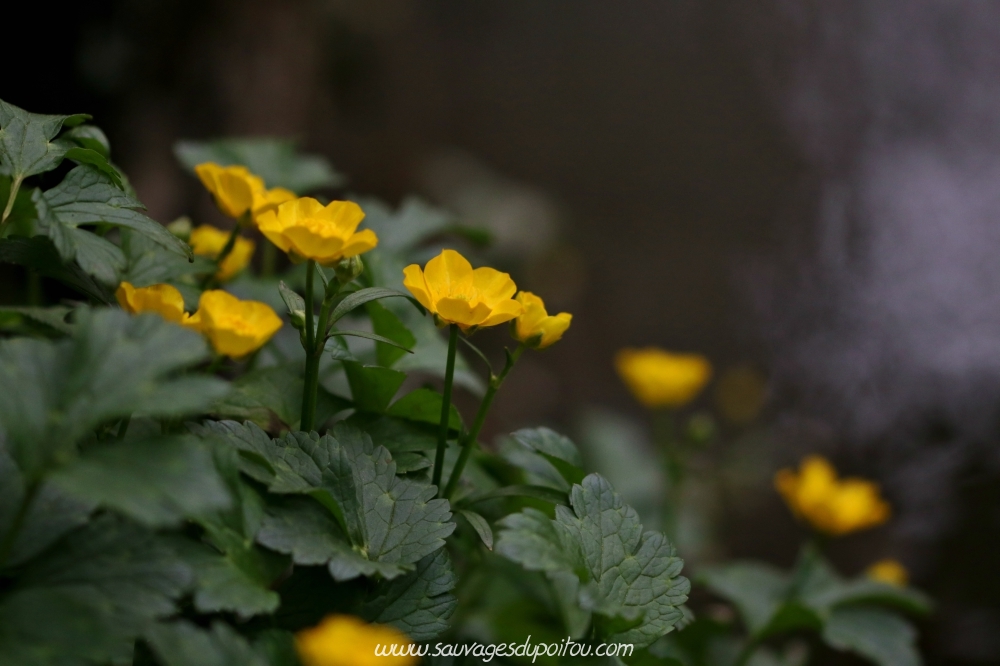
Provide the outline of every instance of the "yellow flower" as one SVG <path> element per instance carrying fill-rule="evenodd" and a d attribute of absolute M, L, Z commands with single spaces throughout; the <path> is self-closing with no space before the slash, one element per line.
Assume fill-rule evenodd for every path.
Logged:
<path fill-rule="evenodd" d="M 790 469 L 780 470 L 774 477 L 775 486 L 793 512 L 810 523 L 818 530 L 833 535 L 842 535 L 882 524 L 889 518 L 891 510 L 889 505 L 881 498 L 877 484 L 860 478 L 838 479 L 836 471 L 826 458 L 815 455 L 806 458 L 801 464 L 799 474 Z"/>
<path fill-rule="evenodd" d="M 710 362 L 699 354 L 676 354 L 654 347 L 641 349 L 622 349 L 616 354 L 615 361 L 616 370 L 636 398 L 648 408 L 681 407 L 694 399 L 709 380 L 712 371 Z"/>
<path fill-rule="evenodd" d="M 260 196 L 265 190 L 263 179 L 249 172 L 245 167 L 237 165 L 225 167 L 211 162 L 197 165 L 195 171 L 202 183 L 213 196 L 219 209 L 226 215 L 237 220 L 253 209 L 255 195 Z"/>
<path fill-rule="evenodd" d="M 202 225 L 190 231 L 189 242 L 195 254 L 213 259 L 217 258 L 227 243 L 230 233 L 209 225 Z M 221 281 L 226 281 L 245 269 L 249 263 L 255 248 L 255 244 L 252 240 L 237 236 L 236 241 L 231 251 L 218 268 L 216 278 Z"/>
<path fill-rule="evenodd" d="M 522 291 L 514 297 L 524 308 L 524 313 L 515 320 L 514 337 L 518 340 L 538 349 L 543 349 L 560 340 L 565 332 L 569 327 L 572 319 L 572 315 L 564 312 L 553 316 L 548 315 L 543 300 L 531 292 Z"/>
<path fill-rule="evenodd" d="M 217 353 L 236 358 L 244 356 L 262 347 L 282 327 L 282 321 L 269 305 L 255 301 L 243 301 L 222 290 L 209 290 L 202 293 L 199 303 L 198 311 L 183 323 L 200 332 L 207 337 Z"/>
<path fill-rule="evenodd" d="M 422 305 L 435 315 L 441 322 L 458 324 L 462 330 L 468 332 L 477 328 L 497 325 L 511 320 L 523 314 L 524 306 L 512 298 L 516 291 L 516 285 L 508 274 L 486 267 L 473 270 L 470 263 L 458 252 L 447 249 L 428 261 L 424 270 L 414 263 L 404 269 L 404 285 Z"/>
<path fill-rule="evenodd" d="M 335 201 L 325 207 L 315 199 L 304 197 L 283 203 L 274 210 L 265 211 L 257 219 L 258 227 L 262 233 L 278 247 L 296 257 L 314 260 L 323 265 L 331 265 L 342 259 L 359 255 L 374 248 L 379 240 L 372 230 L 356 231 L 365 214 L 355 202 Z"/>
<path fill-rule="evenodd" d="M 304 666 L 410 666 L 416 663 L 418 658 L 409 654 L 415 647 L 407 636 L 392 626 L 368 624 L 356 617 L 343 615 L 330 615 L 315 627 L 298 632 L 295 641 L 297 650 Z M 396 656 L 391 654 L 395 645 Z M 377 650 L 384 656 L 375 655 Z"/>
<path fill-rule="evenodd" d="M 874 563 L 866 570 L 866 574 L 870 579 L 887 584 L 901 587 L 905 587 L 908 582 L 908 573 L 905 567 L 901 563 L 894 559 L 883 559 Z"/>
<path fill-rule="evenodd" d="M 252 213 L 255 221 L 264 213 L 268 211 L 276 211 L 280 204 L 290 201 L 296 198 L 295 193 L 284 188 L 278 187 L 272 189 L 256 191 L 254 193 L 252 205 Z"/>
<path fill-rule="evenodd" d="M 189 317 L 185 312 L 183 297 L 175 287 L 167 284 L 158 284 L 142 288 L 136 288 L 128 282 L 122 282 L 116 291 L 116 298 L 121 308 L 132 314 L 137 314 L 145 312 L 155 312 L 168 321 L 178 323 L 182 322 Z"/>

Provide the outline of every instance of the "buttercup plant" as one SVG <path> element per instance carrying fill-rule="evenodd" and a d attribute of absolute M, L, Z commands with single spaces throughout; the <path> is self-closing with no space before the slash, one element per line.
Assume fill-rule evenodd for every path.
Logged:
<path fill-rule="evenodd" d="M 479 441 L 493 401 L 521 355 L 547 350 L 572 333 L 570 313 L 549 314 L 542 296 L 518 289 L 510 274 L 473 264 L 450 246 L 469 237 L 448 214 L 414 198 L 395 209 L 368 196 L 322 204 L 311 193 L 335 194 L 344 181 L 323 158 L 299 154 L 291 142 L 268 138 L 179 144 L 177 155 L 237 226 L 231 233 L 179 221 L 170 231 L 147 216 L 110 158 L 108 141 L 85 115 L 41 116 L 0 101 L 0 259 L 23 272 L 59 282 L 66 301 L 1 307 L 0 391 L 0 664 L 18 666 L 412 666 L 414 656 L 378 656 L 377 645 L 520 645 L 546 637 L 554 645 L 627 645 L 623 663 L 693 666 L 766 662 L 786 631 L 817 631 L 825 643 L 887 666 L 915 664 L 912 630 L 898 612 L 921 612 L 928 602 L 886 562 L 849 581 L 836 574 L 815 546 L 805 547 L 793 573 L 741 562 L 700 569 L 696 579 L 738 611 L 743 622 L 724 626 L 685 607 L 690 586 L 670 536 L 648 529 L 606 477 L 588 471 L 572 440 L 548 428 L 523 428 L 493 442 Z M 807 474 L 789 472 L 786 490 L 804 521 L 825 511 L 821 526 L 858 525 L 840 509 L 855 502 L 835 475 L 818 495 Z M 684 386 L 663 389 L 653 409 L 679 410 L 702 389 L 708 374 L 663 374 Z M 498 370 L 470 339 L 478 329 L 508 324 L 513 339 Z M 266 237 L 257 268 L 240 230 L 253 224 Z M 478 404 L 468 422 L 451 397 L 462 389 Z M 586 662 L 555 652 L 545 664 L 618 664 L 621 658 Z M 525 663 L 497 653 L 494 664 Z"/>

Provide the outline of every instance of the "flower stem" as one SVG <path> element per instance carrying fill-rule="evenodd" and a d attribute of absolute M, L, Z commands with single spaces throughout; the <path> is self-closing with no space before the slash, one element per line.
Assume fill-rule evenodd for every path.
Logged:
<path fill-rule="evenodd" d="M 508 354 L 505 366 L 499 375 L 491 375 L 487 390 L 482 399 L 470 431 L 463 439 L 459 457 L 453 469 L 442 497 L 449 500 L 461 479 L 461 475 L 473 449 L 495 396 L 506 377 L 526 347 L 519 345 L 514 352 Z"/>
<path fill-rule="evenodd" d="M 23 176 L 19 176 L 14 178 L 11 183 L 7 202 L 0 219 L 0 237 L 3 237 L 7 224 L 8 218 L 11 212 L 21 185 L 23 181 Z"/>
<path fill-rule="evenodd" d="M 265 239 L 262 246 L 261 275 L 265 277 L 270 277 L 275 275 L 277 266 L 278 258 L 277 247 L 272 243 Z"/>
<path fill-rule="evenodd" d="M 317 385 L 318 381 L 318 357 L 315 352 L 316 340 L 316 331 L 313 317 L 314 301 L 314 283 L 315 263 L 312 259 L 307 262 L 305 305 L 305 343 L 304 348 L 306 355 L 305 374 L 303 390 L 300 430 L 308 432 L 314 427 Z"/>
<path fill-rule="evenodd" d="M 442 406 L 432 484 L 440 488 L 442 478 L 446 444 L 449 425 L 452 390 L 455 360 L 457 349 L 458 334 L 459 330 L 457 324 L 449 324 L 449 342 L 442 401 Z"/>
<path fill-rule="evenodd" d="M 662 508 L 663 514 L 662 521 L 663 531 L 670 539 L 676 539 L 679 519 L 684 471 L 679 442 L 676 435 L 675 418 L 674 412 L 669 410 L 657 413 L 654 417 L 655 421 L 654 428 L 657 440 L 663 455 L 665 489 Z"/>

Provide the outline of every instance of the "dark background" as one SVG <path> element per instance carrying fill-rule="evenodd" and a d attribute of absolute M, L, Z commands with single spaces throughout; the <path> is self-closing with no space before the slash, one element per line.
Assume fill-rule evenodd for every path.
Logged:
<path fill-rule="evenodd" d="M 1000 390 L 1000 200 L 996 184 L 1000 169 L 1000 12 L 993 3 L 518 0 L 495 2 L 396 0 L 120 0 L 7 7 L 0 98 L 37 113 L 92 113 L 153 217 L 165 223 L 183 214 L 220 223 L 205 192 L 176 163 L 170 148 L 176 140 L 247 135 L 293 136 L 350 176 L 352 189 L 396 203 L 414 192 L 494 231 L 493 262 L 575 320 L 563 343 L 526 358 L 501 394 L 488 427 L 493 433 L 546 422 L 596 446 L 617 446 L 613 433 L 632 433 L 639 454 L 652 459 L 648 420 L 615 376 L 611 359 L 622 346 L 651 344 L 710 356 L 718 378 L 695 407 L 726 414 L 723 381 L 734 373 L 766 383 L 768 402 L 753 418 L 721 419 L 721 437 L 703 453 L 707 512 L 715 526 L 692 560 L 749 555 L 788 565 L 802 535 L 770 488 L 772 472 L 815 450 L 831 456 L 844 471 L 879 479 L 896 510 L 889 526 L 836 542 L 831 555 L 847 574 L 882 556 L 899 557 L 939 603 L 936 615 L 921 628 L 930 663 L 1000 664 L 1000 608 L 997 407 Z"/>

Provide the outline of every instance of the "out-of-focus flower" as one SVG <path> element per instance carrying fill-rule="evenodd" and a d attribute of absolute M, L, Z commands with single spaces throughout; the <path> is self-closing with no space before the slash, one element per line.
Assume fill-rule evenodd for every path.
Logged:
<path fill-rule="evenodd" d="M 194 253 L 200 256 L 204 256 L 214 259 L 219 256 L 228 241 L 230 233 L 209 225 L 201 225 L 190 232 L 189 241 Z M 251 260 L 255 247 L 255 242 L 238 235 L 231 251 L 218 267 L 216 278 L 221 281 L 226 281 L 245 269 Z"/>
<path fill-rule="evenodd" d="M 264 213 L 270 211 L 276 211 L 281 204 L 296 198 L 295 193 L 284 188 L 278 187 L 268 190 L 254 191 L 252 206 L 252 212 L 255 222 Z"/>
<path fill-rule="evenodd" d="M 775 486 L 795 515 L 806 520 L 817 529 L 831 535 L 838 536 L 879 525 L 888 520 L 891 512 L 890 506 L 881 498 L 878 485 L 865 479 L 857 478 L 838 479 L 836 470 L 825 458 L 814 454 L 803 460 L 798 473 L 788 468 L 778 471 L 774 479 Z"/>
<path fill-rule="evenodd" d="M 530 292 L 522 291 L 517 294 L 515 298 L 524 308 L 523 314 L 516 318 L 514 326 L 514 337 L 528 346 L 539 349 L 543 349 L 560 340 L 565 332 L 570 326 L 572 318 L 571 314 L 563 312 L 556 315 L 549 315 L 541 298 Z"/>
<path fill-rule="evenodd" d="M 439 322 L 458 325 L 463 331 L 468 332 L 477 328 L 497 325 L 514 319 L 523 313 L 524 306 L 512 298 L 516 291 L 516 285 L 508 274 L 488 267 L 473 269 L 470 263 L 460 254 L 454 250 L 446 249 L 428 262 L 423 270 L 415 263 L 404 268 L 404 285 L 424 307 L 434 314 Z"/>
<path fill-rule="evenodd" d="M 180 292 L 173 286 L 166 284 L 158 284 L 141 288 L 135 288 L 130 282 L 122 282 L 116 291 L 116 298 L 121 308 L 132 314 L 137 314 L 147 312 L 155 312 L 168 321 L 176 323 L 180 323 L 189 317 L 185 314 L 183 297 Z"/>
<path fill-rule="evenodd" d="M 315 627 L 298 632 L 295 642 L 298 653 L 305 666 L 410 666 L 417 662 L 417 657 L 410 654 L 412 641 L 400 631 L 388 625 L 368 624 L 356 617 L 344 615 L 330 615 Z M 376 656 L 377 648 L 385 656 Z M 394 645 L 396 654 L 392 654 Z"/>
<path fill-rule="evenodd" d="M 648 408 L 681 407 L 694 399 L 704 387 L 711 375 L 711 364 L 705 357 L 695 354 L 675 354 L 652 346 L 642 349 L 623 348 L 615 356 L 615 366 L 619 375 L 636 398 Z"/>
<path fill-rule="evenodd" d="M 196 165 L 195 171 L 202 183 L 213 196 L 219 209 L 227 216 L 239 220 L 253 208 L 255 195 L 260 196 L 265 192 L 263 180 L 250 172 L 246 167 L 237 165 L 224 167 L 212 162 Z"/>
<path fill-rule="evenodd" d="M 356 231 L 365 214 L 356 203 L 344 201 L 333 201 L 325 207 L 315 199 L 304 197 L 280 204 L 276 210 L 269 210 L 257 217 L 258 228 L 273 243 L 294 258 L 314 260 L 323 265 L 331 265 L 343 259 L 359 255 L 376 247 L 378 239 L 373 230 Z"/>
<path fill-rule="evenodd" d="M 901 563 L 894 559 L 888 558 L 877 561 L 867 568 L 866 575 L 871 579 L 880 582 L 896 586 L 903 587 L 907 585 L 909 576 L 907 569 Z"/>
<path fill-rule="evenodd" d="M 199 303 L 198 311 L 183 323 L 188 326 L 202 333 L 210 342 L 218 354 L 236 358 L 242 357 L 255 351 L 267 343 L 282 325 L 282 321 L 270 306 L 264 303 L 255 301 L 243 301 L 222 290 L 209 290 L 202 293 Z"/>

